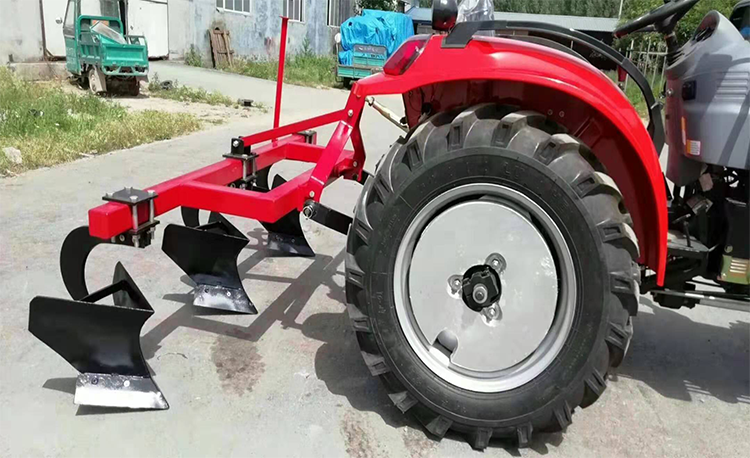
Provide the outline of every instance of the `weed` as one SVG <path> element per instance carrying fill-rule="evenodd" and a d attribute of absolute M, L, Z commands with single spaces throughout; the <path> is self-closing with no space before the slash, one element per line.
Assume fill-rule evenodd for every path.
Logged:
<path fill-rule="evenodd" d="M 21 150 L 23 164 L 14 164 L 0 152 L 0 173 L 4 174 L 8 171 L 15 173 L 30 169 L 57 164 L 75 159 L 87 154 L 98 154 L 160 140 L 168 139 L 200 129 L 201 124 L 195 117 L 185 114 L 174 114 L 152 111 L 130 113 L 122 106 L 112 101 L 89 94 L 80 95 L 65 91 L 59 87 L 22 81 L 13 76 L 7 69 L 0 68 L 0 148 L 13 147 Z"/>
<path fill-rule="evenodd" d="M 203 67 L 203 64 L 201 55 L 194 45 L 190 45 L 190 49 L 185 53 L 185 63 L 190 66 L 199 67 Z"/>
<path fill-rule="evenodd" d="M 307 39 L 303 44 L 301 51 L 296 55 L 286 58 L 285 65 L 284 82 L 299 85 L 315 87 L 336 87 L 336 57 L 331 55 L 315 55 Z M 270 80 L 276 80 L 278 72 L 278 60 L 264 60 L 235 58 L 233 65 L 223 68 L 223 70 L 248 76 Z"/>

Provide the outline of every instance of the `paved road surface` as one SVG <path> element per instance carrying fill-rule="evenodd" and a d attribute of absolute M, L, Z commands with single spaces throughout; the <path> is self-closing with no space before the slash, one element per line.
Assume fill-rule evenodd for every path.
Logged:
<path fill-rule="evenodd" d="M 314 259 L 268 257 L 264 249 L 248 248 L 239 260 L 245 287 L 260 310 L 259 316 L 220 316 L 202 313 L 188 305 L 191 289 L 181 271 L 158 249 L 164 224 L 179 221 L 176 212 L 163 216 L 156 244 L 145 251 L 103 245 L 94 252 L 87 274 L 92 285 L 106 284 L 115 260 L 121 259 L 157 311 L 144 328 L 142 347 L 156 380 L 172 408 L 162 412 L 114 412 L 72 404 L 76 370 L 26 331 L 29 300 L 36 295 L 67 297 L 58 270 L 58 252 L 63 239 L 70 229 L 86 223 L 86 209 L 99 204 L 101 194 L 129 185 L 143 187 L 220 159 L 232 135 L 260 131 L 271 124 L 270 113 L 194 135 L 0 180 L 0 349 L 0 457 L 64 456 L 208 456 L 445 457 L 508 456 L 591 457 L 750 457 L 750 315 L 701 307 L 691 311 L 673 311 L 656 307 L 644 296 L 630 353 L 601 400 L 590 408 L 574 413 L 574 423 L 565 434 L 536 435 L 530 449 L 517 450 L 494 440 L 484 454 L 475 453 L 461 437 L 449 436 L 440 443 L 429 439 L 413 421 L 401 415 L 363 364 L 344 311 L 343 236 L 307 222 L 311 244 L 318 254 Z M 153 69 L 162 77 L 271 103 L 273 83 L 170 64 L 155 63 Z M 283 119 L 291 120 L 343 107 L 346 92 L 292 87 L 285 91 Z M 369 109 L 363 124 L 369 170 L 400 132 Z M 359 187 L 351 183 L 336 183 L 324 194 L 324 202 L 343 211 L 351 211 Z M 256 223 L 232 219 L 258 245 L 264 234 Z M 400 105 L 396 97 L 385 100 L 392 108 Z M 332 130 L 320 129 L 323 140 Z M 301 167 L 288 166 L 287 175 Z"/>

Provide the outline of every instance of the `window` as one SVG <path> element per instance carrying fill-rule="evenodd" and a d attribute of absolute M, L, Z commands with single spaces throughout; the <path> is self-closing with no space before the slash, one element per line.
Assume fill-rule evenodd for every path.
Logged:
<path fill-rule="evenodd" d="M 68 4 L 64 24 L 64 29 L 69 29 L 71 34 L 75 24 L 75 0 L 70 0 Z"/>
<path fill-rule="evenodd" d="M 216 0 L 216 7 L 231 11 L 250 13 L 251 11 L 251 0 Z"/>
<path fill-rule="evenodd" d="M 292 20 L 303 22 L 305 21 L 305 0 L 283 0 L 283 15 L 290 18 Z"/>
<path fill-rule="evenodd" d="M 341 24 L 340 14 L 341 6 L 341 0 L 328 0 L 328 20 L 327 25 L 332 26 L 339 27 Z"/>
<path fill-rule="evenodd" d="M 81 15 L 105 16 L 118 18 L 120 18 L 120 12 L 117 0 L 81 0 Z"/>

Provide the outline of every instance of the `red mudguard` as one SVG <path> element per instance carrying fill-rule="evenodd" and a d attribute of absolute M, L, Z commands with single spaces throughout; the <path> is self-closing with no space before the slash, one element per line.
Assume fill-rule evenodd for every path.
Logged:
<path fill-rule="evenodd" d="M 351 91 L 359 101 L 370 95 L 403 94 L 409 123 L 416 124 L 425 97 L 429 97 L 433 110 L 490 100 L 521 102 L 522 107 L 545 113 L 587 144 L 606 168 L 620 189 L 633 219 L 640 246 L 641 261 L 656 272 L 658 284 L 663 284 L 666 263 L 667 241 L 667 207 L 665 187 L 657 152 L 641 118 L 619 88 L 602 72 L 581 59 L 547 47 L 510 39 L 475 37 L 465 48 L 457 49 L 442 48 L 443 35 L 436 35 L 429 40 L 419 56 L 402 75 L 377 74 L 359 81 Z"/>

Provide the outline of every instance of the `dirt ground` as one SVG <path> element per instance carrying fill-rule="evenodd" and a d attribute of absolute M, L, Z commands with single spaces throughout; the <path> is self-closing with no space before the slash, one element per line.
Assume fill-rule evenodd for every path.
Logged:
<path fill-rule="evenodd" d="M 122 105 L 131 111 L 157 110 L 172 113 L 188 113 L 209 124 L 221 124 L 239 120 L 263 113 L 265 109 L 241 107 L 229 107 L 222 105 L 213 105 L 196 102 L 183 102 L 152 96 L 148 93 L 147 84 L 142 83 L 140 95 L 135 97 L 131 96 L 117 95 L 108 96 L 113 100 Z M 83 94 L 89 91 L 73 82 L 66 80 L 57 81 L 64 90 L 76 93 Z"/>

